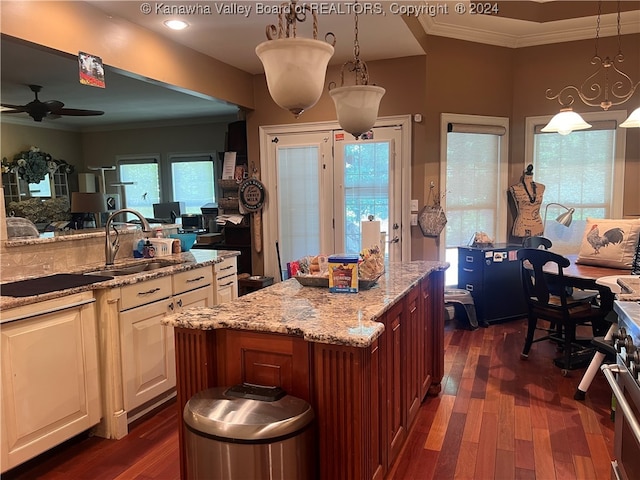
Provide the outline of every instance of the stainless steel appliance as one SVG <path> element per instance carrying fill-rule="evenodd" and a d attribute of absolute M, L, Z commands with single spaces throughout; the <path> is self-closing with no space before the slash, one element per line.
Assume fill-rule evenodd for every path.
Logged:
<path fill-rule="evenodd" d="M 201 207 L 201 210 L 203 218 L 203 222 L 205 227 L 209 233 L 220 233 L 220 228 L 216 221 L 219 212 L 218 209 L 218 205 L 214 203 L 207 203 Z"/>
<path fill-rule="evenodd" d="M 182 214 L 181 217 L 181 230 L 188 232 L 192 232 L 197 233 L 206 231 L 202 214 Z"/>
<path fill-rule="evenodd" d="M 601 368 L 616 397 L 615 427 L 614 440 L 614 460 L 612 464 L 612 479 L 625 480 L 635 479 L 640 471 L 640 310 L 640 301 L 615 301 L 614 309 L 618 315 L 618 330 L 613 336 L 617 355 L 615 364 L 603 365 Z"/>

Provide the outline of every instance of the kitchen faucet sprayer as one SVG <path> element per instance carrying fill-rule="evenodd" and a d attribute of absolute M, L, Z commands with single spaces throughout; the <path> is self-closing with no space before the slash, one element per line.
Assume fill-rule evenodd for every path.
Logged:
<path fill-rule="evenodd" d="M 105 231 L 106 235 L 105 240 L 105 251 L 106 265 L 109 266 L 114 264 L 116 254 L 119 248 L 119 234 L 115 226 L 113 228 L 116 235 L 112 243 L 110 240 L 110 228 L 113 223 L 114 216 L 124 213 L 130 213 L 138 217 L 142 224 L 142 228 L 143 232 L 151 232 L 151 228 L 148 222 L 140 212 L 127 208 L 123 208 L 112 213 L 108 218 L 105 224 Z"/>

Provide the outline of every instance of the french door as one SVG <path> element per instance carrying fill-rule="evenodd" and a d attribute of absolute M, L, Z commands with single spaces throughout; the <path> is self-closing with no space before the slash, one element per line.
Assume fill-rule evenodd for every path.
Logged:
<path fill-rule="evenodd" d="M 402 261 L 403 166 L 401 162 L 403 139 L 401 126 L 374 128 L 372 138 L 357 141 L 348 133 L 335 129 L 321 129 L 310 131 L 261 133 L 263 149 L 262 175 L 269 198 L 264 210 L 265 262 L 265 274 L 281 278 L 278 270 L 283 271 L 282 278 L 286 278 L 286 263 L 307 255 L 339 253 L 357 253 L 361 250 L 360 223 L 371 215 L 381 223 L 381 230 L 387 233 L 386 254 L 390 261 Z"/>

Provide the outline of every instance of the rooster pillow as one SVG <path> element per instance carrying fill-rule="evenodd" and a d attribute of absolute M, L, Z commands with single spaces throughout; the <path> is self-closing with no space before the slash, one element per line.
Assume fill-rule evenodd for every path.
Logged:
<path fill-rule="evenodd" d="M 640 233 L 640 219 L 629 220 L 625 219 L 598 219 L 588 218 L 578 257 L 576 263 L 623 269 L 631 269 L 635 252 L 639 241 Z"/>

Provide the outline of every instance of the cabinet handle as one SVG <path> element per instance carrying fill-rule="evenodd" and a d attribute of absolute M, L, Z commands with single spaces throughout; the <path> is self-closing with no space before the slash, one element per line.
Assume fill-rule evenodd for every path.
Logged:
<path fill-rule="evenodd" d="M 466 258 L 465 258 L 467 263 L 473 263 L 474 259 L 474 257 L 472 256 L 466 256 Z"/>
<path fill-rule="evenodd" d="M 160 290 L 159 286 L 150 290 L 142 292 L 138 292 L 137 295 L 142 296 L 152 294 Z"/>
<path fill-rule="evenodd" d="M 169 306 L 167 307 L 172 311 L 174 310 L 174 306 L 173 302 L 170 302 Z"/>
<path fill-rule="evenodd" d="M 475 271 L 473 269 L 463 268 L 463 271 L 466 272 L 471 272 Z"/>
<path fill-rule="evenodd" d="M 200 276 L 192 279 L 187 279 L 186 282 L 189 283 L 196 282 L 201 280 L 205 278 L 204 276 Z"/>
<path fill-rule="evenodd" d="M 232 266 L 234 265 L 229 265 L 229 266 L 221 268 L 220 270 L 228 270 L 234 267 Z"/>
<path fill-rule="evenodd" d="M 474 290 L 474 286 L 470 284 L 467 284 L 465 287 L 465 288 L 467 291 L 472 292 Z"/>
<path fill-rule="evenodd" d="M 411 315 L 412 314 L 417 310 L 417 307 L 415 306 L 413 306 L 410 311 Z"/>
<path fill-rule="evenodd" d="M 183 303 L 181 299 L 180 298 L 177 302 L 178 306 L 181 307 L 183 306 Z"/>
<path fill-rule="evenodd" d="M 230 286 L 234 284 L 234 282 L 232 281 L 221 285 L 220 286 L 219 288 Z"/>

